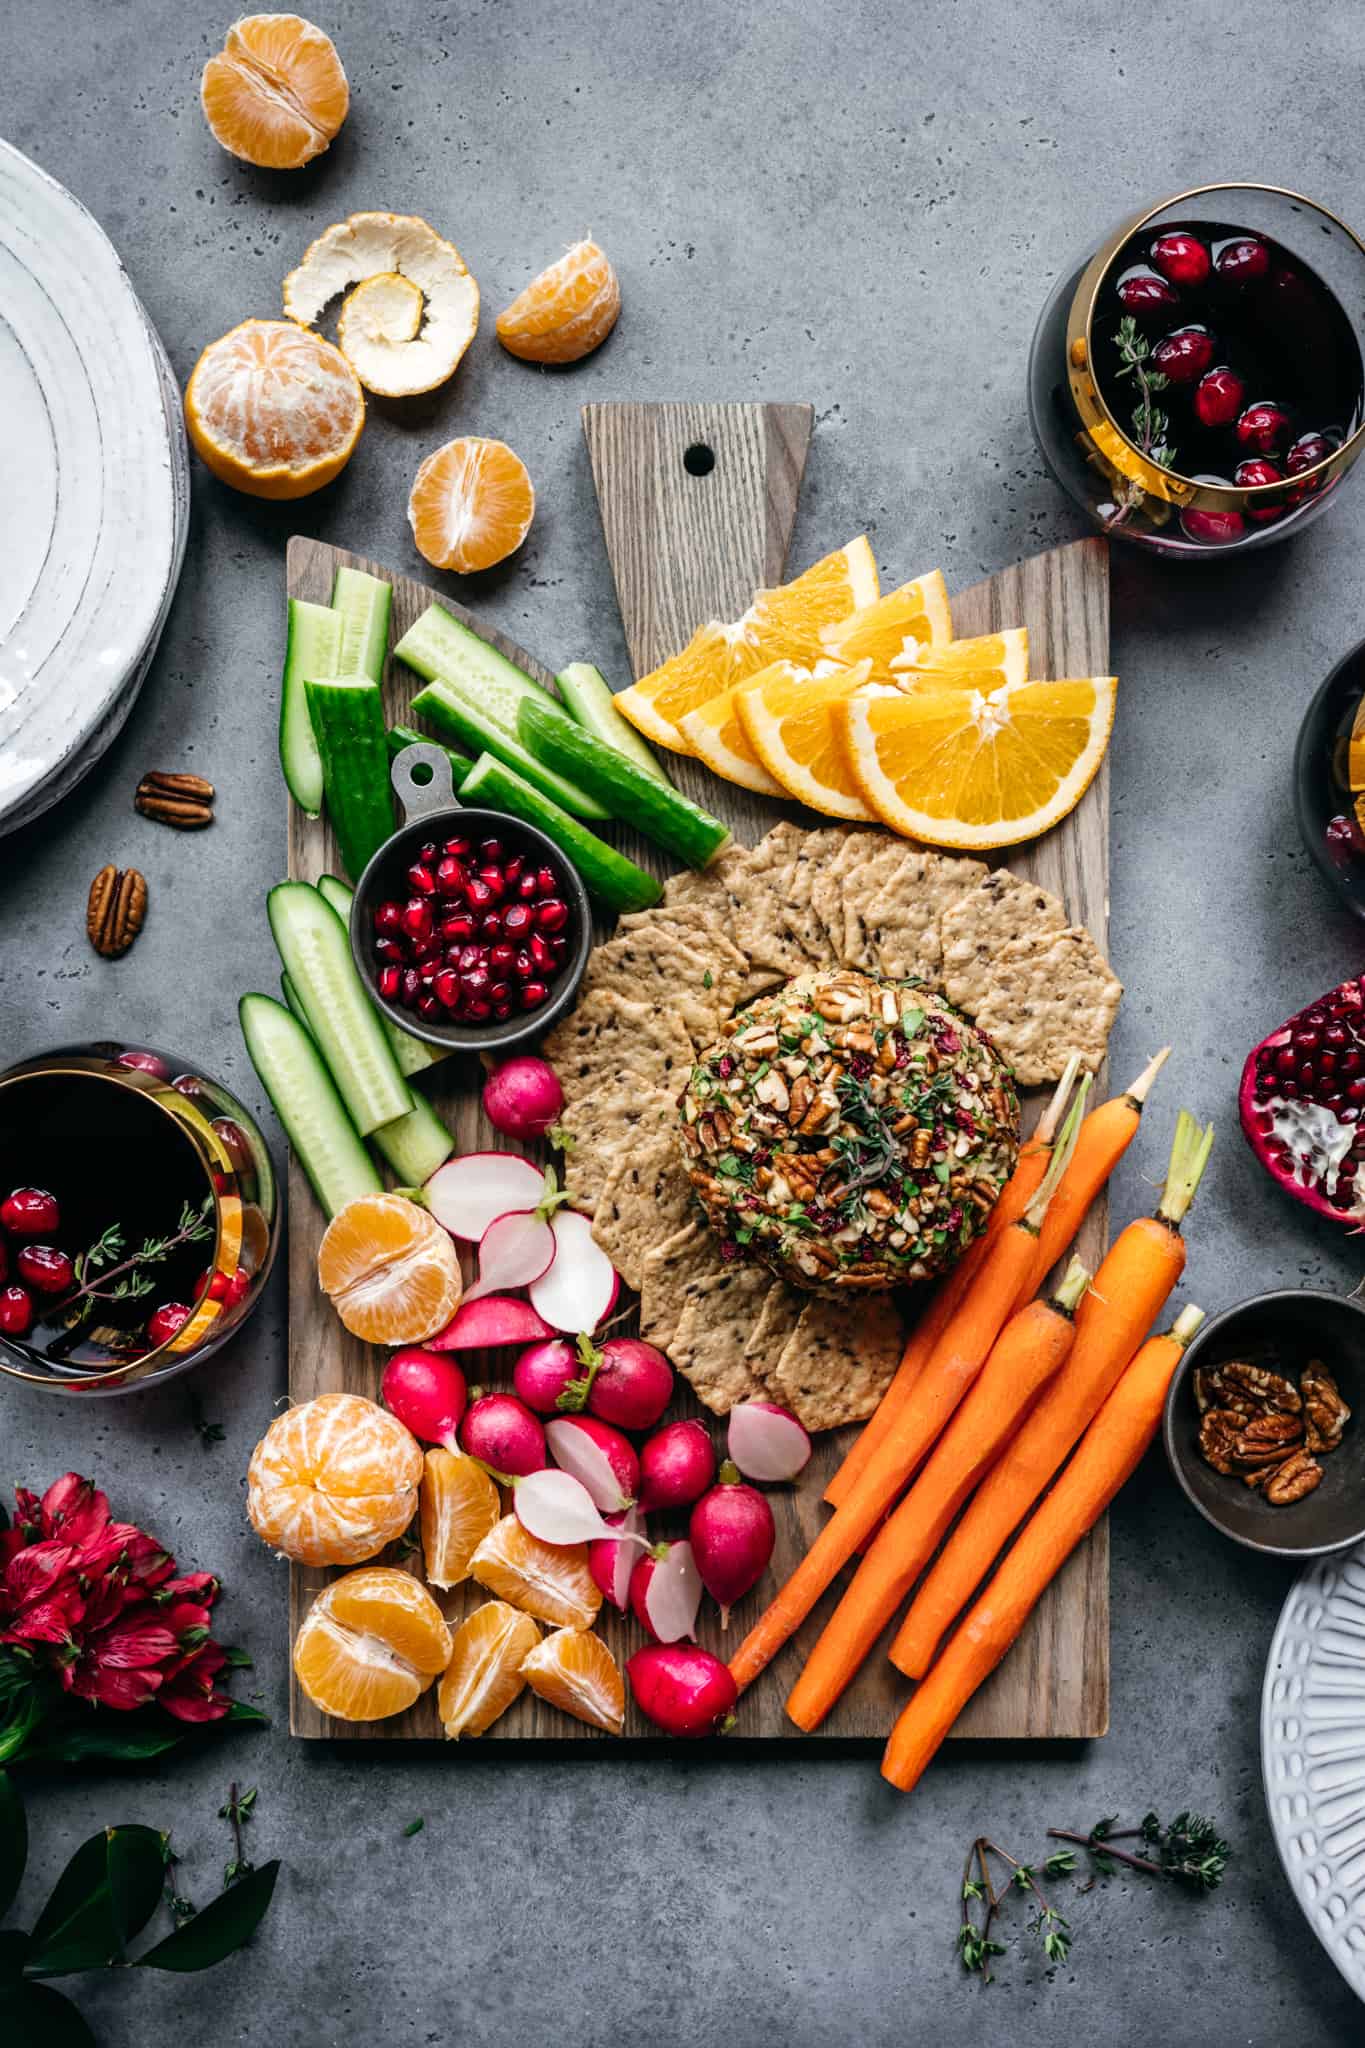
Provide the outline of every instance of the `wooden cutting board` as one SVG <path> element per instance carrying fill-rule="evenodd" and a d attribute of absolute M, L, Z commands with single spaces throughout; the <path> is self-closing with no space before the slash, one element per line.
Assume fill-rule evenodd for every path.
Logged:
<path fill-rule="evenodd" d="M 585 408 L 585 428 L 635 673 L 680 646 L 702 617 L 739 615 L 757 585 L 781 578 L 810 430 L 810 409 L 802 406 L 622 406 Z M 1108 1700 L 1108 1542 L 1101 1526 L 1058 1578 L 1026 1633 L 955 1731 L 972 1736 L 1072 1738 L 1105 1732 Z M 1103 673 L 1107 659 L 1107 556 L 1103 542 L 1085 541 L 1035 558 L 952 598 L 954 623 L 963 634 L 1021 622 L 1028 626 L 1038 673 Z M 324 1222 L 305 1177 L 291 1157 L 289 1231 L 289 1392 L 295 1402 L 337 1389 L 377 1396 L 383 1357 L 347 1335 L 317 1290 L 314 1262 Z M 1011 865 L 1057 890 L 1103 945 L 1107 926 L 1107 787 L 1104 770 L 1067 823 Z M 701 1638 L 721 1654 L 741 1638 L 775 1581 L 792 1567 L 828 1513 L 820 1494 L 853 1433 L 822 1437 L 798 1488 L 773 1493 L 778 1535 L 771 1579 L 737 1608 L 723 1638 L 713 1608 Z M 875 1654 L 814 1741 L 883 1738 L 907 1689 L 884 1657 Z M 501 1144 L 479 1110 L 479 1064 L 461 1056 L 421 1077 L 461 1151 Z M 763 1739 L 798 1735 L 781 1708 L 804 1646 L 812 1641 L 835 1598 L 832 1593 L 774 1668 L 741 1702 L 736 1735 Z M 429 1739 L 441 1736 L 433 1691 L 403 1716 L 379 1723 L 339 1724 L 322 1715 L 293 1687 L 290 1729 L 303 1738 Z M 752 844 L 789 806 L 773 805 L 713 778 L 697 763 L 670 756 L 669 770 Z M 541 661 L 465 612 L 447 593 L 392 575 L 394 643 L 434 597 L 548 686 L 551 674 Z M 383 566 L 320 543 L 295 537 L 287 550 L 289 595 L 326 602 L 341 562 L 388 576 Z M 610 1741 L 526 1692 L 484 1739 Z M 335 846 L 326 823 L 307 819 L 290 803 L 289 873 L 307 881 L 338 868 Z M 384 688 L 389 721 L 406 717 L 420 679 L 391 660 Z M 291 1567 L 291 1640 L 313 1596 L 333 1573 Z M 620 1662 L 640 1643 L 639 1630 L 605 1606 L 599 1628 Z M 487 1595 L 470 1584 L 440 1598 L 452 1624 Z M 662 875 L 674 866 L 624 829 L 616 843 Z M 510 1356 L 469 1362 L 471 1380 L 506 1384 Z M 1094 1216 L 1086 1232 L 1091 1264 L 1104 1243 L 1105 1219 Z M 658 1735 L 628 1708 L 626 1738 Z M 669 1413 L 701 1414 L 686 1388 Z M 712 458 L 700 474 L 683 459 L 699 447 Z M 593 650 L 555 649 L 557 665 Z M 918 565 L 895 563 L 895 581 Z M 719 1442 L 724 1423 L 707 1417 Z"/>

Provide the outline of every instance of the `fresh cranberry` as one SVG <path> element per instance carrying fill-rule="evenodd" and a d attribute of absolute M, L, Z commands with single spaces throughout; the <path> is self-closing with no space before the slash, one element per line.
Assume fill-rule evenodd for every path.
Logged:
<path fill-rule="evenodd" d="M 248 1292 L 251 1284 L 252 1274 L 239 1265 L 229 1281 L 225 1297 L 228 1308 L 236 1307 L 244 1298 Z"/>
<path fill-rule="evenodd" d="M 1269 253 L 1265 243 L 1253 237 L 1238 237 L 1221 245 L 1214 259 L 1215 268 L 1220 278 L 1228 282 L 1243 284 L 1257 281 L 1265 277 L 1269 268 Z"/>
<path fill-rule="evenodd" d="M 1236 421 L 1236 435 L 1240 445 L 1262 455 L 1272 454 L 1288 435 L 1290 424 L 1287 414 L 1276 404 L 1270 401 L 1257 401 L 1245 408 Z"/>
<path fill-rule="evenodd" d="M 490 969 L 500 974 L 507 972 L 511 969 L 515 956 L 515 949 L 504 940 L 493 945 L 490 949 L 488 958 Z"/>
<path fill-rule="evenodd" d="M 420 897 L 414 897 L 407 902 L 402 913 L 403 930 L 410 939 L 420 941 L 431 937 L 434 931 L 434 918 L 430 904 Z"/>
<path fill-rule="evenodd" d="M 490 910 L 479 920 L 478 935 L 481 941 L 491 944 L 504 936 L 504 921 L 503 914 L 496 910 Z"/>
<path fill-rule="evenodd" d="M 0 1333 L 11 1336 L 24 1336 L 31 1327 L 34 1317 L 33 1303 L 27 1291 L 20 1285 L 10 1285 L 0 1292 Z"/>
<path fill-rule="evenodd" d="M 534 926 L 536 914 L 528 903 L 513 903 L 502 913 L 503 934 L 507 939 L 515 941 L 522 939 Z"/>
<path fill-rule="evenodd" d="M 560 898 L 548 897 L 540 901 L 536 910 L 536 922 L 539 930 L 552 934 L 563 930 L 568 923 L 569 913 L 567 905 Z"/>
<path fill-rule="evenodd" d="M 228 1275 L 220 1270 L 206 1270 L 200 1277 L 195 1287 L 196 1301 L 206 1296 L 216 1302 L 222 1302 L 227 1298 L 232 1284 Z"/>
<path fill-rule="evenodd" d="M 18 1251 L 16 1263 L 19 1278 L 31 1288 L 42 1294 L 59 1295 L 69 1290 L 74 1283 L 74 1271 L 71 1258 L 65 1251 L 43 1244 L 25 1244 Z"/>
<path fill-rule="evenodd" d="M 1273 463 L 1260 457 L 1241 462 L 1234 473 L 1234 481 L 1239 487 L 1250 488 L 1282 482 L 1281 473 Z M 1282 499 L 1268 504 L 1250 503 L 1245 509 L 1247 517 L 1255 523 L 1270 523 L 1282 517 L 1288 508 Z"/>
<path fill-rule="evenodd" d="M 535 965 L 528 950 L 522 949 L 517 951 L 514 957 L 512 970 L 517 979 L 524 981 L 530 980 L 536 972 Z"/>
<path fill-rule="evenodd" d="M 1225 512 L 1188 508 L 1181 513 L 1182 528 L 1190 538 L 1212 544 L 1225 544 L 1240 537 L 1244 531 L 1245 523 L 1241 513 L 1231 510 Z"/>
<path fill-rule="evenodd" d="M 446 967 L 437 974 L 433 983 L 433 991 L 440 1003 L 449 1009 L 455 1007 L 459 992 L 459 978 L 452 968 Z"/>
<path fill-rule="evenodd" d="M 1117 283 L 1117 295 L 1125 310 L 1136 315 L 1145 315 L 1171 308 L 1178 304 L 1178 295 L 1168 280 L 1155 272 L 1144 268 L 1136 268 L 1126 273 Z"/>
<path fill-rule="evenodd" d="M 458 898 L 463 892 L 467 881 L 466 871 L 460 859 L 446 854 L 439 862 L 435 872 L 435 882 L 438 893 L 444 898 Z"/>
<path fill-rule="evenodd" d="M 502 841 L 493 835 L 479 843 L 478 854 L 480 864 L 499 865 L 505 857 L 505 849 Z"/>
<path fill-rule="evenodd" d="M 435 893 L 436 883 L 432 868 L 424 862 L 420 861 L 410 866 L 405 877 L 409 887 L 421 896 L 430 896 Z"/>
<path fill-rule="evenodd" d="M 1336 815 L 1329 823 L 1325 831 L 1325 842 L 1335 861 L 1339 864 L 1354 858 L 1359 851 L 1357 828 L 1353 819 L 1343 815 Z M 1344 1069 L 1351 1070 L 1346 1068 L 1351 1056 L 1347 1054 L 1342 1063 Z"/>
<path fill-rule="evenodd" d="M 1185 231 L 1173 230 L 1160 235 L 1151 246 L 1150 259 L 1155 269 L 1174 286 L 1196 288 L 1208 281 L 1211 270 L 1211 258 L 1207 246 L 1197 237 Z"/>
<path fill-rule="evenodd" d="M 395 964 L 385 964 L 380 969 L 377 978 L 378 994 L 386 1001 L 394 1001 L 400 992 L 402 973 L 400 967 Z"/>
<path fill-rule="evenodd" d="M 1334 439 L 1317 432 L 1308 432 L 1298 438 L 1289 449 L 1285 459 L 1285 467 L 1290 476 L 1296 475 L 1325 461 L 1338 445 Z"/>
<path fill-rule="evenodd" d="M 476 926 L 474 918 L 466 912 L 457 912 L 443 919 L 440 928 L 440 935 L 447 944 L 464 944 L 474 937 Z"/>
<path fill-rule="evenodd" d="M 15 1189 L 0 1205 L 0 1225 L 18 1237 L 56 1236 L 60 1228 L 60 1213 L 56 1198 L 49 1192 L 31 1187 Z"/>
<path fill-rule="evenodd" d="M 1214 339 L 1210 331 L 1202 325 L 1190 324 L 1174 330 L 1157 343 L 1153 351 L 1153 363 L 1173 384 L 1193 383 L 1211 367 L 1214 355 Z"/>
<path fill-rule="evenodd" d="M 445 856 L 462 860 L 468 857 L 472 849 L 472 842 L 466 837 L 456 835 L 445 841 L 442 851 Z"/>
<path fill-rule="evenodd" d="M 1245 388 L 1241 378 L 1230 368 L 1224 365 L 1211 370 L 1201 378 L 1194 395 L 1194 409 L 1201 423 L 1210 428 L 1228 425 L 1237 417 L 1245 401 Z"/>
<path fill-rule="evenodd" d="M 557 875 L 552 867 L 545 865 L 537 869 L 535 878 L 537 895 L 541 897 L 555 896 L 561 892 Z"/>
<path fill-rule="evenodd" d="M 192 1307 L 183 1303 L 171 1302 L 162 1305 L 156 1309 L 148 1320 L 146 1334 L 150 1346 L 155 1349 L 169 1342 L 189 1319 L 193 1313 Z"/>
<path fill-rule="evenodd" d="M 524 902 L 533 900 L 537 895 L 538 891 L 537 878 L 535 872 L 525 872 L 517 879 L 516 890 L 517 895 Z"/>
<path fill-rule="evenodd" d="M 440 1017 L 442 1007 L 435 995 L 428 993 L 422 995 L 419 999 L 416 1006 L 417 1014 L 425 1021 L 434 1021 Z"/>
<path fill-rule="evenodd" d="M 168 1075 L 168 1069 L 165 1062 L 156 1054 L 142 1050 L 128 1050 L 118 1056 L 114 1063 L 119 1066 L 146 1073 L 156 1078 L 165 1079 Z"/>
<path fill-rule="evenodd" d="M 539 1006 L 548 998 L 549 990 L 545 983 L 535 980 L 524 983 L 519 992 L 519 1001 L 523 1010 L 529 1010 Z"/>

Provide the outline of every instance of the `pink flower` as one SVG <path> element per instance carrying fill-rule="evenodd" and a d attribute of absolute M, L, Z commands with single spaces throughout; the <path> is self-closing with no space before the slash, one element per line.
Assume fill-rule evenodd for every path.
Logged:
<path fill-rule="evenodd" d="M 158 1696 L 160 1705 L 177 1718 L 189 1722 L 204 1722 L 221 1718 L 228 1712 L 231 1702 L 227 1694 L 215 1690 L 213 1681 L 226 1662 L 225 1652 L 210 1640 L 191 1656 L 163 1687 Z"/>
<path fill-rule="evenodd" d="M 71 1545 L 54 1541 L 39 1541 L 17 1551 L 7 1560 L 0 1586 L 0 1642 L 23 1644 L 34 1642 L 64 1643 L 83 1612 L 84 1600 L 74 1569 L 76 1553 Z"/>

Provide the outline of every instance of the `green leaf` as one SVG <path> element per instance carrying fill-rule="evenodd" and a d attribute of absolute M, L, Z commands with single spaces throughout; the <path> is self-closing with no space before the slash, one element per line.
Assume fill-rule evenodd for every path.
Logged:
<path fill-rule="evenodd" d="M 421 1832 L 425 1825 L 424 1818 L 418 1817 L 407 1824 L 403 1831 L 404 1838 L 410 1838 Z"/>
<path fill-rule="evenodd" d="M 42 1706 L 38 1687 L 32 1686 L 17 1694 L 10 1711 L 0 1728 L 0 1767 L 24 1754 L 29 1736 L 41 1717 Z"/>
<path fill-rule="evenodd" d="M 139 1761 L 159 1755 L 176 1746 L 184 1739 L 183 1731 L 172 1727 L 148 1725 L 140 1728 L 114 1729 L 92 1724 L 87 1726 L 77 1725 L 56 1731 L 47 1739 L 25 1752 L 23 1761 L 46 1764 L 97 1761 Z"/>
<path fill-rule="evenodd" d="M 215 1899 L 187 1923 L 137 1959 L 137 1966 L 184 1972 L 197 1971 L 214 1966 L 243 1945 L 250 1937 L 268 1909 L 280 1867 L 279 1860 L 274 1858 Z"/>
<path fill-rule="evenodd" d="M 0 1985 L 8 1986 L 20 1975 L 29 1945 L 29 1935 L 17 1929 L 0 1931 Z"/>
<path fill-rule="evenodd" d="M 0 1919 L 7 1912 L 17 1893 L 27 1861 L 27 1824 L 22 1798 L 17 1785 L 9 1772 L 0 1770 Z"/>
<path fill-rule="evenodd" d="M 165 1875 L 160 1831 L 140 1825 L 110 1827 L 83 1844 L 69 1861 L 34 1928 L 24 1974 L 31 1977 L 53 1976 L 103 1967 L 122 1959 L 128 1939 L 145 1925 L 159 1900 Z"/>
<path fill-rule="evenodd" d="M 7 2048 L 98 2048 L 96 2038 L 76 2006 L 63 1994 L 50 1986 L 21 1981 L 6 1991 Z"/>
<path fill-rule="evenodd" d="M 163 1838 L 160 1831 L 143 1825 L 119 1825 L 110 1832 L 108 1840 L 108 1876 L 121 1951 L 145 1927 L 160 1903 L 164 1884 L 165 1863 Z"/>

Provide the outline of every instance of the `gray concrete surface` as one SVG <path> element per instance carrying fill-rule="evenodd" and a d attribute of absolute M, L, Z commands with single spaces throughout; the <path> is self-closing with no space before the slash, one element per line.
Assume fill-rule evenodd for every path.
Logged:
<path fill-rule="evenodd" d="M 732 0 L 325 4 L 353 85 L 352 118 L 327 158 L 295 177 L 260 175 L 219 152 L 197 109 L 197 75 L 233 10 L 195 0 L 9 0 L 0 81 L 0 131 L 73 188 L 112 234 L 183 379 L 202 345 L 246 315 L 278 312 L 280 279 L 316 231 L 355 207 L 416 208 L 454 236 L 483 287 L 486 324 L 457 379 L 412 421 L 376 405 L 360 452 L 335 489 L 294 509 L 253 505 L 196 472 L 191 551 L 162 650 L 123 741 L 63 810 L 0 851 L 0 1041 L 6 1056 L 110 1030 L 188 1051 L 260 1104 L 234 1023 L 237 994 L 275 978 L 262 898 L 284 863 L 283 799 L 273 750 L 284 537 L 297 527 L 417 572 L 403 505 L 419 455 L 461 429 L 506 435 L 528 459 L 541 499 L 531 542 L 507 571 L 475 582 L 471 601 L 554 663 L 587 654 L 620 676 L 623 648 L 576 417 L 580 401 L 613 396 L 809 398 L 819 418 L 793 553 L 801 564 L 865 526 L 893 580 L 940 562 L 953 587 L 1080 530 L 1030 445 L 1022 383 L 1031 323 L 1060 267 L 1135 203 L 1206 176 L 1266 176 L 1365 214 L 1354 139 L 1365 20 L 1352 8 L 1094 7 L 1082 2 Z M 191 1560 L 225 1575 L 222 1631 L 252 1648 L 272 1732 L 158 1771 L 34 1786 L 31 1903 L 80 1834 L 113 1817 L 173 1826 L 193 1895 L 216 1890 L 226 1833 L 214 1814 L 233 1771 L 260 1785 L 253 1851 L 286 1859 L 276 1906 L 250 1954 L 199 1981 L 133 1977 L 73 1985 L 108 2048 L 164 2048 L 179 2040 L 327 2043 L 814 2045 L 1160 2039 L 1219 2047 L 1359 2040 L 1361 2015 L 1289 1900 L 1264 1817 L 1256 1731 L 1263 1660 L 1289 1574 L 1225 1546 L 1186 1509 L 1154 1456 L 1114 1515 L 1113 1729 L 1076 1750 L 966 1749 L 943 1757 L 911 1803 L 885 1791 L 871 1757 L 383 1755 L 292 1746 L 286 1732 L 284 1575 L 245 1528 L 241 1473 L 284 1388 L 282 1272 L 248 1337 L 187 1386 L 115 1406 L 0 1392 L 0 1480 L 39 1483 L 74 1464 Z M 1248 1043 L 1360 963 L 1359 928 L 1337 909 L 1297 841 L 1290 799 L 1290 750 L 1307 693 L 1365 627 L 1359 486 L 1303 541 L 1240 566 L 1171 572 L 1116 554 L 1113 953 L 1129 989 L 1115 1039 L 1119 1074 L 1166 1036 L 1179 1048 L 1156 1127 L 1119 1174 L 1117 1216 L 1146 1207 L 1176 1097 L 1217 1120 L 1221 1139 L 1192 1240 L 1191 1292 L 1211 1311 L 1272 1283 L 1351 1284 L 1360 1256 L 1257 1176 L 1236 1132 L 1235 1081 Z M 1035 1855 L 1047 1826 L 1188 1804 L 1213 1811 L 1238 1851 L 1224 1890 L 1204 1904 L 1119 1881 L 1072 1898 L 1073 1959 L 1046 1973 L 1023 1940 L 990 1991 L 962 1978 L 953 1954 L 958 1871 L 978 1829 Z M 572 375 L 538 374 L 499 355 L 491 316 L 545 260 L 590 228 L 619 265 L 626 310 L 611 344 Z M 118 965 L 94 959 L 81 929 L 88 878 L 107 857 L 147 869 L 155 906 L 135 953 Z M 200 840 L 175 839 L 133 817 L 131 788 L 148 765 L 201 769 L 220 785 L 220 823 Z M 205 1450 L 193 1429 L 191 1391 L 227 1439 Z"/>

